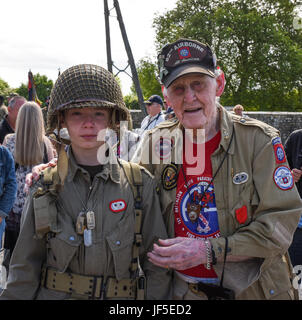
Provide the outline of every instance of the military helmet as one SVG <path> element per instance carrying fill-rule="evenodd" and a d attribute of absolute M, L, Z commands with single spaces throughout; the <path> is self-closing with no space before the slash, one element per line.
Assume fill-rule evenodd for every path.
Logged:
<path fill-rule="evenodd" d="M 47 132 L 49 133 L 59 126 L 58 121 L 58 115 L 60 111 L 72 108 L 100 107 L 113 109 L 112 118 L 113 126 L 118 118 L 119 121 L 131 121 L 130 113 L 124 103 L 121 90 L 119 85 L 112 74 L 108 71 L 100 66 L 89 64 L 81 64 L 79 65 L 73 66 L 64 71 L 58 78 L 51 92 L 48 111 L 47 124 Z"/>

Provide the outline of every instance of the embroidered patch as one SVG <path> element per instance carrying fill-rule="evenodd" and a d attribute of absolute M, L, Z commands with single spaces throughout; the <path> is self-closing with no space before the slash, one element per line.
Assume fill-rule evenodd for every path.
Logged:
<path fill-rule="evenodd" d="M 114 200 L 110 202 L 109 207 L 112 212 L 117 213 L 118 213 L 125 210 L 127 207 L 127 206 L 126 202 L 122 199 L 117 199 L 119 200 Z"/>
<path fill-rule="evenodd" d="M 292 174 L 290 170 L 287 166 L 280 166 L 275 169 L 273 178 L 275 183 L 279 189 L 284 190 L 289 190 L 293 188 L 294 184 L 294 180 Z"/>
<path fill-rule="evenodd" d="M 274 145 L 274 151 L 277 165 L 278 164 L 280 164 L 286 162 L 286 158 L 284 149 L 282 144 L 276 144 L 278 145 Z"/>
<path fill-rule="evenodd" d="M 248 217 L 247 213 L 247 209 L 246 205 L 245 205 L 240 208 L 235 210 L 235 213 L 237 221 L 241 224 L 245 223 Z"/>
<path fill-rule="evenodd" d="M 182 59 L 186 59 L 191 57 L 191 55 L 189 47 L 182 47 L 178 49 L 179 58 Z"/>
<path fill-rule="evenodd" d="M 243 172 L 236 174 L 233 178 L 233 183 L 236 184 L 240 184 L 245 183 L 248 179 L 249 175 L 246 173 L 244 172 Z"/>
<path fill-rule="evenodd" d="M 281 138 L 279 137 L 277 137 L 272 140 L 272 145 L 274 146 L 278 144 L 281 144 Z"/>
<path fill-rule="evenodd" d="M 173 163 L 165 167 L 162 173 L 161 177 L 163 188 L 166 190 L 171 190 L 177 186 L 177 166 Z"/>

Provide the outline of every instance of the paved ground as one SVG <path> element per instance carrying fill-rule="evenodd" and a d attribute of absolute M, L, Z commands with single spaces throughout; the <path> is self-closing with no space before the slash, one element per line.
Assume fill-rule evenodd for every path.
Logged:
<path fill-rule="evenodd" d="M 6 276 L 5 272 L 6 272 L 4 267 L 2 267 L 3 253 L 5 252 L 1 251 L 0 254 L 0 294 L 2 290 L 3 287 L 4 289 Z M 302 285 L 300 285 L 299 296 L 299 300 L 302 300 Z"/>

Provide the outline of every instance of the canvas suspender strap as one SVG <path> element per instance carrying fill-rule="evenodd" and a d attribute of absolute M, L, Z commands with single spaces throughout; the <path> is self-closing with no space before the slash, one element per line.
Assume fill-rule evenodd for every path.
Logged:
<path fill-rule="evenodd" d="M 58 182 L 57 167 L 50 167 L 44 170 L 43 170 L 41 179 L 43 187 L 38 188 L 33 197 L 34 212 L 35 218 L 35 225 L 36 235 L 38 239 L 43 239 L 44 235 L 48 233 L 52 227 L 53 230 L 57 230 L 57 222 L 56 224 L 57 211 L 55 203 L 56 195 L 56 186 Z"/>
<path fill-rule="evenodd" d="M 144 274 L 139 262 L 139 249 L 141 245 L 142 241 L 141 227 L 142 223 L 142 204 L 141 191 L 143 184 L 142 179 L 141 168 L 138 164 L 122 161 L 120 161 L 132 190 L 134 197 L 135 224 L 135 237 L 132 251 L 131 272 L 133 276 L 137 278 L 137 300 L 141 300 L 144 299 L 145 285 L 145 279 Z"/>

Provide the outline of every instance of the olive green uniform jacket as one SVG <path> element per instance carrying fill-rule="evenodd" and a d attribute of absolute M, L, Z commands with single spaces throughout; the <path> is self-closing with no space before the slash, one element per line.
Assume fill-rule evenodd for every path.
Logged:
<path fill-rule="evenodd" d="M 89 173 L 77 165 L 71 152 L 69 152 L 69 165 L 68 174 L 63 188 L 59 193 L 57 199 L 57 217 L 52 219 L 52 235 L 48 241 L 46 236 L 39 240 L 36 235 L 33 200 L 33 195 L 41 184 L 41 180 L 33 187 L 25 205 L 21 229 L 19 237 L 11 259 L 7 288 L 3 291 L 1 299 L 63 299 L 74 298 L 68 293 L 47 289 L 41 284 L 41 269 L 44 264 L 59 273 L 70 272 L 82 275 L 104 276 L 105 280 L 112 276 L 118 280 L 131 278 L 129 270 L 132 257 L 132 251 L 135 230 L 134 205 L 133 193 L 123 170 L 119 164 L 107 164 L 103 166 L 103 170 L 95 176 L 91 184 Z M 157 267 L 148 261 L 146 254 L 151 248 L 154 241 L 162 237 L 167 239 L 167 235 L 161 212 L 158 198 L 153 180 L 144 168 L 142 168 L 143 187 L 142 196 L 143 212 L 141 232 L 143 239 L 140 249 L 140 262 L 146 277 L 147 286 L 146 299 L 171 299 L 171 274 L 165 269 Z M 92 232 L 92 245 L 88 247 L 84 246 L 82 235 L 77 234 L 75 227 L 78 215 L 81 211 L 86 200 L 88 209 L 92 209 L 95 213 L 95 228 Z M 116 200 L 124 200 L 126 204 L 125 210 L 110 210 L 110 203 Z"/>
<path fill-rule="evenodd" d="M 236 299 L 251 299 L 292 298 L 292 287 L 290 279 L 292 268 L 286 261 L 284 256 L 290 244 L 302 211 L 301 200 L 295 186 L 289 190 L 282 191 L 274 181 L 274 173 L 277 167 L 281 165 L 288 166 L 287 162 L 278 165 L 274 151 L 272 140 L 280 135 L 275 128 L 255 119 L 239 117 L 228 112 L 222 107 L 218 105 L 220 120 L 221 139 L 219 148 L 210 156 L 214 175 L 227 151 L 228 154 L 214 181 L 215 196 L 221 237 L 210 240 L 217 258 L 222 258 L 224 254 L 226 236 L 228 240 L 228 255 L 252 257 L 249 261 L 235 262 L 227 262 L 225 267 L 224 282 L 225 287 L 235 290 Z M 174 237 L 174 207 L 176 195 L 176 181 L 171 189 L 171 181 L 163 173 L 168 164 L 160 163 L 156 155 L 159 149 L 155 140 L 159 141 L 160 132 L 174 132 L 172 136 L 171 163 L 178 163 L 179 158 L 182 154 L 182 130 L 173 130 L 181 128 L 180 123 L 176 120 L 162 123 L 150 132 L 151 139 L 141 142 L 142 149 L 137 151 L 132 161 L 140 162 L 154 175 L 158 185 L 162 210 L 168 231 L 169 237 Z M 236 175 L 242 172 L 248 174 L 248 179 L 243 183 L 235 184 L 233 180 Z M 241 218 L 236 217 L 236 210 L 247 206 L 247 219 L 241 223 Z M 222 263 L 217 263 L 214 268 L 219 278 L 222 273 Z M 163 153 L 163 161 L 167 161 L 167 147 Z M 158 164 L 151 164 L 151 157 L 153 150 L 153 163 L 158 160 Z M 177 164 L 178 172 L 181 164 Z M 233 130 L 234 134 L 231 142 Z"/>

